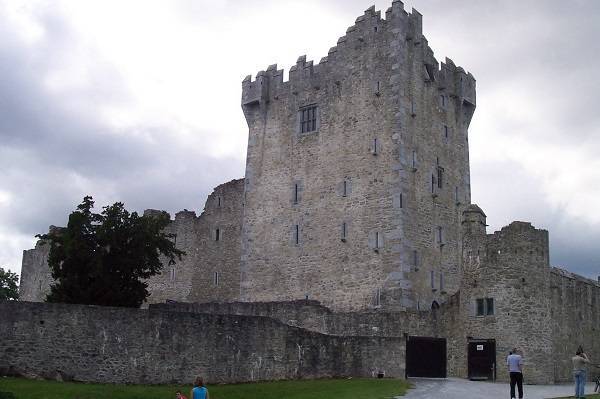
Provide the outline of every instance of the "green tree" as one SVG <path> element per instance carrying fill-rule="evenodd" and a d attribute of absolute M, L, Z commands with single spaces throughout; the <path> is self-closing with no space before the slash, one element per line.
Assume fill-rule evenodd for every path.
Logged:
<path fill-rule="evenodd" d="M 159 216 L 140 216 L 135 212 L 129 213 L 120 202 L 104 207 L 100 214 L 92 212 L 94 202 L 91 196 L 86 196 L 76 210 L 70 214 L 67 227 L 38 237 L 50 242 L 49 266 L 55 281 L 46 300 L 52 302 L 87 304 L 107 306 L 139 307 L 149 295 L 147 284 L 144 280 L 160 272 L 162 268 L 161 255 L 171 262 L 185 254 L 176 248 L 172 239 L 173 235 L 165 233 L 164 229 L 169 223 L 169 216 L 165 213 Z"/>
<path fill-rule="evenodd" d="M 0 267 L 0 300 L 18 300 L 19 295 L 18 288 L 18 284 L 19 276 L 16 274 L 4 269 Z"/>

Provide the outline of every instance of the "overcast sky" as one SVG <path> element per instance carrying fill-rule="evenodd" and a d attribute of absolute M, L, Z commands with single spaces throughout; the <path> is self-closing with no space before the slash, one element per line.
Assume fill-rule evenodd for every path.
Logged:
<path fill-rule="evenodd" d="M 49 225 L 65 225 L 68 215 L 85 195 L 92 195 L 99 206 L 121 200 L 131 210 L 154 208 L 175 212 L 185 208 L 200 212 L 213 186 L 244 175 L 247 128 L 240 106 L 241 80 L 276 62 L 287 71 L 301 54 L 318 62 L 372 2 L 355 0 L 290 0 L 34 1 L 0 0 L 0 265 L 20 273 L 22 251 L 35 245 L 34 234 L 46 232 Z M 490 233 L 517 219 L 550 231 L 551 264 L 594 278 L 600 271 L 600 157 L 600 1 L 551 1 L 414 0 L 405 2 L 405 9 L 417 8 L 423 15 L 424 32 L 439 61 L 448 56 L 477 78 L 477 109 L 470 128 L 472 200 L 487 212 Z M 389 0 L 374 2 L 383 15 L 391 4 Z"/>

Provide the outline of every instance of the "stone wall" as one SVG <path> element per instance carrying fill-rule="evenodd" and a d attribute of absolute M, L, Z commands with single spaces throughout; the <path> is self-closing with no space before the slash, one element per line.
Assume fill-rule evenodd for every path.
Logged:
<path fill-rule="evenodd" d="M 422 33 L 421 15 L 417 12 L 406 13 L 400 1 L 394 1 L 384 18 L 372 8 L 366 11 L 317 65 L 302 56 L 289 73 L 289 81 L 283 82 L 283 72 L 274 65 L 243 82 L 242 106 L 249 128 L 246 174 L 246 201 L 242 239 L 242 301 L 262 301 L 315 299 L 338 312 L 382 307 L 393 310 L 410 308 L 429 309 L 433 301 L 442 302 L 459 287 L 460 223 L 462 208 L 470 202 L 470 188 L 467 131 L 475 106 L 475 79 L 449 60 L 442 64 L 436 60 Z M 309 133 L 299 133 L 300 109 L 317 105 L 317 130 Z"/>
<path fill-rule="evenodd" d="M 430 311 L 413 311 L 391 312 L 376 311 L 368 312 L 334 312 L 317 301 L 298 300 L 287 302 L 266 302 L 200 303 L 182 303 L 152 304 L 150 309 L 160 309 L 165 311 L 254 316 L 268 317 L 278 320 L 285 324 L 325 334 L 348 336 L 358 335 L 363 336 L 400 337 L 407 335 L 433 336 L 437 337 L 446 335 L 445 327 L 435 314 Z"/>
<path fill-rule="evenodd" d="M 153 277 L 148 281 L 151 294 L 148 303 L 159 303 L 167 300 L 178 301 L 231 301 L 239 298 L 241 243 L 244 183 L 243 179 L 238 179 L 216 187 L 206 201 L 203 213 L 198 217 L 192 211 L 182 211 L 177 213 L 173 222 L 166 229 L 176 235 L 176 247 L 187 252 L 182 260 L 169 265 L 166 261 L 162 273 Z"/>
<path fill-rule="evenodd" d="M 553 342 L 554 381 L 572 381 L 572 366 L 571 359 L 574 355 L 579 345 L 583 346 L 586 353 L 593 363 L 600 364 L 600 286 L 597 281 L 590 280 L 561 269 L 552 268 L 550 275 L 551 321 Z M 598 369 L 593 369 L 589 376 L 590 380 L 598 374 Z"/>
<path fill-rule="evenodd" d="M 203 375 L 210 384 L 283 379 L 359 376 L 370 377 L 381 371 L 391 377 L 402 377 L 404 373 L 405 342 L 403 338 L 362 337 L 354 336 L 341 337 L 321 334 L 290 326 L 269 318 L 231 315 L 214 315 L 150 310 L 4 301 L 0 305 L 0 374 L 34 376 L 69 379 L 92 382 L 154 384 L 163 383 L 190 383 L 196 375 Z"/>

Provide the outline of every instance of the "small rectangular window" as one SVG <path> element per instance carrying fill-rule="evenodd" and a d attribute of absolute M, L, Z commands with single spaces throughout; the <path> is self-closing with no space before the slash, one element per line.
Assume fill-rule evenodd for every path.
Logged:
<path fill-rule="evenodd" d="M 294 227 L 294 241 L 297 246 L 299 243 L 299 226 L 297 223 Z"/>
<path fill-rule="evenodd" d="M 175 268 L 172 267 L 170 271 L 170 280 L 173 281 L 175 280 Z M 41 286 L 41 283 L 40 284 Z"/>
<path fill-rule="evenodd" d="M 215 286 L 218 286 L 219 284 L 219 272 L 214 272 L 214 281 L 213 281 Z"/>
<path fill-rule="evenodd" d="M 477 316 L 484 316 L 485 314 L 485 303 L 484 299 L 477 299 L 476 302 L 477 307 L 476 311 Z"/>
<path fill-rule="evenodd" d="M 216 228 L 218 229 L 215 229 L 215 241 L 220 241 L 220 229 Z"/>
<path fill-rule="evenodd" d="M 444 168 L 440 166 L 438 166 L 437 169 L 437 187 L 441 189 L 442 187 L 443 189 L 443 178 Z"/>
<path fill-rule="evenodd" d="M 447 125 L 444 125 L 443 128 L 443 129 L 444 136 L 447 140 L 449 136 L 449 129 Z"/>
<path fill-rule="evenodd" d="M 221 207 L 221 198 L 219 195 L 217 198 L 217 207 Z"/>
<path fill-rule="evenodd" d="M 399 207 L 402 208 L 403 208 L 403 193 L 400 193 L 399 198 Z"/>
<path fill-rule="evenodd" d="M 416 150 L 413 150 L 412 155 L 412 166 L 413 170 L 416 170 L 417 168 L 417 154 Z"/>
<path fill-rule="evenodd" d="M 379 249 L 380 247 L 380 234 L 379 232 L 375 232 L 375 249 Z"/>
<path fill-rule="evenodd" d="M 431 193 L 434 194 L 436 193 L 437 184 L 435 175 L 432 174 L 431 177 Z"/>
<path fill-rule="evenodd" d="M 341 240 L 342 242 L 346 242 L 347 238 L 347 226 L 346 222 L 343 222 L 341 228 Z"/>
<path fill-rule="evenodd" d="M 378 153 L 378 142 L 377 138 L 374 138 L 373 141 L 373 146 L 372 151 L 373 155 L 377 155 Z"/>
<path fill-rule="evenodd" d="M 494 313 L 494 302 L 493 298 L 486 298 L 486 315 L 493 315 Z"/>
<path fill-rule="evenodd" d="M 314 106 L 310 106 L 300 109 L 300 133 L 305 133 L 312 132 L 317 130 L 317 106 L 313 105 Z"/>
<path fill-rule="evenodd" d="M 377 288 L 375 298 L 375 306 L 380 306 L 381 304 L 381 289 L 379 288 Z"/>
<path fill-rule="evenodd" d="M 347 180 L 344 180 L 343 183 L 343 197 L 346 197 L 348 192 L 348 184 Z"/>

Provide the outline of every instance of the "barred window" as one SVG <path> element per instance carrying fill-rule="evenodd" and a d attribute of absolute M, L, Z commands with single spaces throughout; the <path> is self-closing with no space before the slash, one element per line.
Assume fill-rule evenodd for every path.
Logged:
<path fill-rule="evenodd" d="M 300 133 L 305 133 L 312 132 L 317 130 L 317 105 L 312 105 L 314 106 L 310 106 L 300 109 Z"/>

